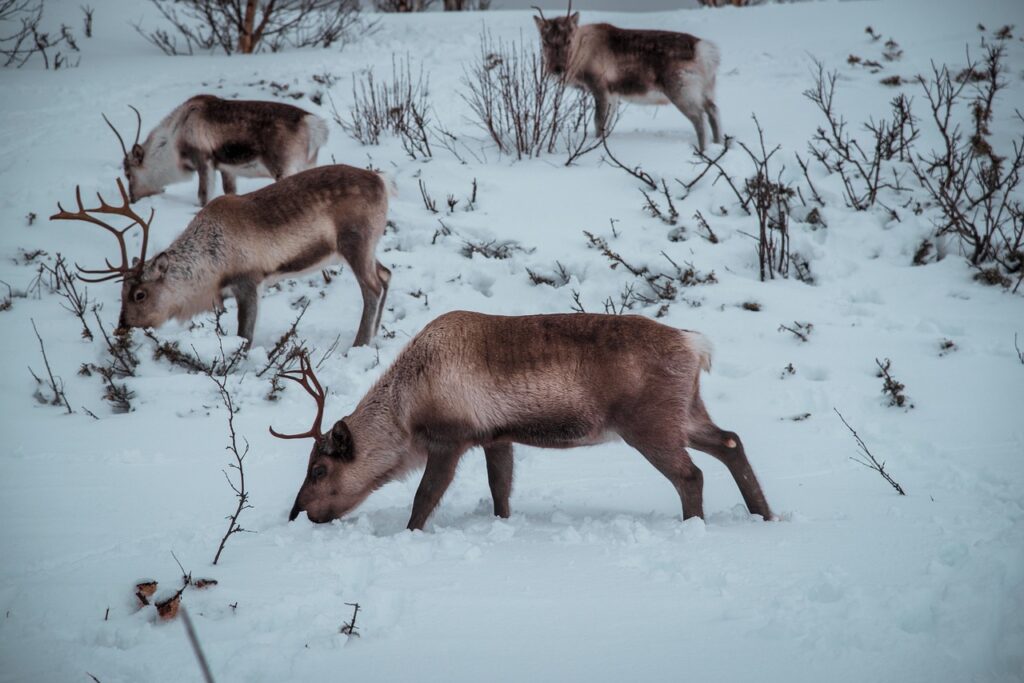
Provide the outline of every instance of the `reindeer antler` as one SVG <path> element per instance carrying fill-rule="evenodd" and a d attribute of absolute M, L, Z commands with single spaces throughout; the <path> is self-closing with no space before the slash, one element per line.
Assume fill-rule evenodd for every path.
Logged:
<path fill-rule="evenodd" d="M 119 142 L 125 157 L 129 157 L 129 152 L 119 132 L 105 115 L 101 113 L 101 116 L 114 133 Z M 137 119 L 137 130 L 133 146 L 137 145 L 141 134 L 141 114 L 133 105 L 127 105 L 135 112 Z"/>
<path fill-rule="evenodd" d="M 530 6 L 537 11 L 542 21 L 547 21 L 543 14 L 543 11 L 537 6 Z"/>
<path fill-rule="evenodd" d="M 294 381 L 304 388 L 314 399 L 317 405 L 317 413 L 312 426 L 307 432 L 295 434 L 283 434 L 276 432 L 271 426 L 269 429 L 270 433 L 277 438 L 286 439 L 293 439 L 310 437 L 317 439 L 323 436 L 322 429 L 322 420 L 324 411 L 326 394 L 312 369 L 307 352 L 303 351 L 299 356 L 300 366 L 299 370 L 286 371 L 279 374 L 280 377 Z"/>
<path fill-rule="evenodd" d="M 144 220 L 140 215 L 131 209 L 128 195 L 120 178 L 117 178 L 117 185 L 123 202 L 119 207 L 109 204 L 97 193 L 100 206 L 92 209 L 85 209 L 81 196 L 80 187 L 76 185 L 76 200 L 78 211 L 69 212 L 58 202 L 59 212 L 50 217 L 50 220 L 79 220 L 97 225 L 112 233 L 118 241 L 122 261 L 120 266 L 115 266 L 106 258 L 106 269 L 88 270 L 76 265 L 81 273 L 101 276 L 92 279 L 79 276 L 83 281 L 94 283 L 124 277 L 134 270 L 141 270 L 145 260 L 149 230 L 155 211 L 152 209 L 148 220 Z M 142 230 L 142 243 L 138 265 L 131 266 L 128 259 L 125 235 L 134 225 L 139 225 Z M 123 229 L 119 229 L 89 214 L 117 215 L 130 219 L 131 223 Z"/>
<path fill-rule="evenodd" d="M 568 5 L 566 17 L 570 17 L 572 10 L 572 0 L 569 0 Z"/>

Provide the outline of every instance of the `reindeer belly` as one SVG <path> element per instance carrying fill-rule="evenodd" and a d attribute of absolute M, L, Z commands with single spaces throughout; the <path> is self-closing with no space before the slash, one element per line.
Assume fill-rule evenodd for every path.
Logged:
<path fill-rule="evenodd" d="M 646 93 L 638 95 L 625 95 L 621 97 L 629 102 L 634 103 L 648 105 L 667 105 L 671 103 L 669 99 L 660 91 L 650 91 Z"/>
<path fill-rule="evenodd" d="M 336 249 L 326 241 L 316 241 L 303 247 L 274 264 L 263 280 L 264 285 L 268 286 L 284 279 L 323 269 L 328 266 L 342 261 Z"/>
<path fill-rule="evenodd" d="M 217 168 L 242 177 L 270 177 L 271 175 L 262 162 L 262 156 L 257 148 L 245 143 L 226 143 L 213 150 L 212 155 Z"/>

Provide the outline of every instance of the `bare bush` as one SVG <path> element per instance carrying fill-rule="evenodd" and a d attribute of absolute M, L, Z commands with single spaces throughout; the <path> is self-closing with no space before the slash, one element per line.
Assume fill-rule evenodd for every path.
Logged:
<path fill-rule="evenodd" d="M 880 192 L 885 189 L 900 191 L 906 189 L 901 182 L 902 176 L 896 166 L 886 163 L 891 161 L 908 162 L 912 145 L 919 135 L 917 120 L 912 114 L 910 100 L 901 93 L 891 101 L 889 118 L 878 121 L 870 120 L 862 126 L 868 134 L 863 142 L 851 134 L 847 122 L 836 109 L 835 98 L 837 71 L 826 72 L 822 63 L 815 60 L 814 87 L 805 91 L 803 95 L 816 105 L 825 118 L 825 126 L 819 126 L 809 145 L 810 154 L 830 173 L 838 174 L 843 181 L 846 204 L 859 211 L 871 208 L 878 201 Z M 811 186 L 812 191 L 817 198 L 817 191 Z"/>
<path fill-rule="evenodd" d="M 495 39 L 485 30 L 481 35 L 479 56 L 465 72 L 462 80 L 466 90 L 462 95 L 476 118 L 476 122 L 488 135 L 502 153 L 514 155 L 519 159 L 554 153 L 562 149 L 570 152 L 570 163 L 587 145 L 580 143 L 580 137 L 586 135 L 589 117 L 580 110 L 585 110 L 587 97 L 581 92 L 570 92 L 565 83 L 558 79 L 548 78 L 544 73 L 541 56 L 522 41 L 506 42 Z"/>
<path fill-rule="evenodd" d="M 662 250 L 661 255 L 671 267 L 667 269 L 653 269 L 646 265 L 638 265 L 629 261 L 609 246 L 608 241 L 587 231 L 583 231 L 589 247 L 596 249 L 609 261 L 609 267 L 613 270 L 624 269 L 634 277 L 633 281 L 626 283 L 616 302 L 610 297 L 604 301 L 606 313 L 621 314 L 637 305 L 645 306 L 657 304 L 661 306 L 654 316 L 661 317 L 668 311 L 668 305 L 678 300 L 681 288 L 717 283 L 717 278 L 714 272 L 702 273 L 691 263 L 686 263 L 686 268 L 682 267 Z M 575 303 L 579 304 L 578 295 Z"/>
<path fill-rule="evenodd" d="M 392 76 L 390 81 L 377 81 L 372 70 L 367 70 L 364 76 L 353 76 L 353 96 L 347 117 L 341 115 L 332 103 L 333 117 L 346 133 L 365 145 L 379 145 L 382 134 L 389 133 L 399 137 L 407 154 L 413 159 L 432 157 L 430 144 L 429 83 L 421 69 L 414 78 L 408 55 L 403 62 L 392 57 Z"/>
<path fill-rule="evenodd" d="M 990 142 L 996 95 L 1006 86 L 1005 45 L 984 44 L 984 57 L 977 63 L 968 55 L 966 68 L 954 74 L 947 65 L 932 65 L 932 75 L 922 84 L 942 145 L 927 155 L 916 155 L 911 159 L 915 175 L 940 213 L 934 220 L 938 235 L 953 235 L 970 264 L 979 270 L 978 279 L 1007 286 L 1012 284 L 1011 275 L 1016 277 L 1015 292 L 1024 277 L 1024 206 L 1019 198 L 1024 159 L 1024 125 L 1018 125 L 1009 154 L 999 155 Z M 965 109 L 970 112 L 971 126 L 966 131 L 956 122 Z M 1024 116 L 1018 109 L 1014 115 L 1019 124 L 1024 124 Z"/>
<path fill-rule="evenodd" d="M 227 518 L 229 522 L 227 530 L 221 540 L 212 564 L 217 564 L 228 540 L 232 535 L 246 531 L 238 522 L 239 516 L 243 511 L 252 507 L 249 501 L 249 493 L 246 487 L 244 467 L 244 460 L 249 451 L 249 442 L 243 436 L 244 447 L 240 448 L 234 422 L 236 410 L 231 393 L 228 389 L 226 376 L 212 371 L 206 373 L 216 386 L 221 400 L 227 412 L 228 444 L 226 448 L 231 454 L 234 460 L 228 467 L 236 472 L 236 481 L 225 470 L 223 473 L 236 498 L 236 506 L 232 514 Z M 223 347 L 223 338 L 218 334 L 221 366 L 231 362 Z"/>
<path fill-rule="evenodd" d="M 443 0 L 444 11 L 484 11 L 490 9 L 491 4 L 491 0 Z"/>
<path fill-rule="evenodd" d="M 329 47 L 336 43 L 344 43 L 361 20 L 359 0 L 150 0 L 172 28 L 149 31 L 135 24 L 138 32 L 168 55 L 192 54 L 196 51 L 222 50 L 226 54 L 249 54 L 268 50 L 276 52 L 286 47 Z"/>
<path fill-rule="evenodd" d="M 42 30 L 40 26 L 43 18 L 44 6 L 43 0 L 0 0 L 0 59 L 3 67 L 22 68 L 36 53 L 42 58 L 45 68 L 55 70 L 78 66 L 79 59 L 71 60 L 68 53 L 79 53 L 75 37 L 69 26 L 62 23 L 56 33 Z"/>
<path fill-rule="evenodd" d="M 391 13 L 406 13 L 421 12 L 427 10 L 434 4 L 435 0 L 373 0 L 373 4 L 375 9 L 380 12 Z"/>
<path fill-rule="evenodd" d="M 754 151 L 743 143 L 739 143 L 752 161 L 756 172 L 744 181 L 744 192 L 737 195 L 745 208 L 752 209 L 758 220 L 759 232 L 757 236 L 760 280 L 773 279 L 777 276 L 788 278 L 791 258 L 789 235 L 789 223 L 790 201 L 796 193 L 783 179 L 784 167 L 780 167 L 777 173 L 772 174 L 771 159 L 779 151 L 780 145 L 768 151 L 765 144 L 764 133 L 755 115 L 754 120 L 759 135 L 759 147 Z"/>

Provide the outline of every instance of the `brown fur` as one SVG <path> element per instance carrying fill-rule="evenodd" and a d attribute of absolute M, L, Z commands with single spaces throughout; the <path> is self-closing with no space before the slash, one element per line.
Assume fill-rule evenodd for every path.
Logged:
<path fill-rule="evenodd" d="M 282 103 L 262 101 L 227 100 L 210 95 L 196 95 L 176 108 L 153 129 L 141 145 L 135 144 L 125 158 L 125 171 L 129 181 L 129 192 L 132 201 L 161 192 L 167 184 L 187 179 L 197 171 L 199 175 L 199 203 L 204 206 L 212 194 L 215 171 L 221 171 L 225 193 L 234 194 L 237 175 L 279 179 L 315 166 L 318 149 L 327 138 L 326 124 L 319 118 L 297 107 Z"/>
<path fill-rule="evenodd" d="M 715 72 L 718 62 L 718 52 L 713 44 L 686 33 L 663 31 L 621 29 L 606 23 L 578 26 L 579 12 L 570 16 L 547 20 L 540 17 L 534 17 L 541 36 L 545 70 L 573 85 L 590 91 L 595 99 L 595 129 L 599 136 L 607 133 L 608 116 L 619 97 L 650 104 L 674 104 L 693 124 L 697 133 L 699 150 L 705 147 L 704 115 L 708 117 L 715 143 L 721 142 L 717 107 L 714 101 Z"/>
<path fill-rule="evenodd" d="M 496 515 L 507 516 L 512 479 L 511 443 L 547 448 L 567 448 L 596 444 L 618 436 L 639 451 L 674 484 L 682 500 L 684 517 L 703 516 L 700 472 L 685 450 L 689 445 L 714 455 L 729 467 L 751 512 L 770 519 L 770 511 L 736 434 L 719 429 L 709 418 L 699 394 L 699 372 L 710 367 L 710 352 L 705 339 L 697 333 L 678 330 L 642 317 L 581 314 L 508 317 L 456 311 L 439 317 L 422 329 L 354 410 L 313 446 L 306 479 L 296 499 L 291 518 L 303 511 L 315 522 L 330 521 L 352 510 L 380 485 L 424 465 L 426 470 L 414 501 L 409 529 L 421 529 L 452 479 L 459 459 L 469 447 L 484 446 Z"/>
<path fill-rule="evenodd" d="M 123 284 L 121 326 L 155 327 L 172 318 L 186 319 L 220 305 L 223 289 L 233 293 L 239 304 L 239 334 L 252 341 L 260 285 L 317 269 L 331 262 L 344 260 L 352 269 L 363 293 L 364 309 L 355 345 L 365 344 L 375 335 L 391 272 L 374 258 L 376 246 L 385 229 L 388 201 L 385 181 L 376 173 L 344 165 L 332 165 L 305 171 L 248 194 L 219 197 L 203 208 L 170 247 L 145 264 L 141 272 L 128 277 Z"/>

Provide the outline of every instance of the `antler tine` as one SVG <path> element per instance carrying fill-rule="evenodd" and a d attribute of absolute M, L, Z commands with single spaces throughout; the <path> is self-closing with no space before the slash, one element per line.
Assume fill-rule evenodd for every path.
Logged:
<path fill-rule="evenodd" d="M 99 207 L 92 209 L 86 209 L 82 200 L 80 186 L 76 186 L 76 202 L 78 209 L 74 212 L 68 211 L 58 202 L 59 213 L 52 215 L 50 220 L 78 220 L 91 223 L 103 228 L 114 235 L 118 242 L 121 259 L 121 266 L 115 266 L 110 263 L 109 259 L 105 259 L 106 269 L 89 270 L 76 265 L 81 273 L 92 275 L 103 275 L 97 279 L 81 278 L 89 282 L 101 282 L 127 275 L 132 268 L 129 263 L 125 235 L 134 225 L 139 225 L 143 234 L 142 244 L 138 269 L 144 263 L 148 242 L 149 229 L 156 211 L 151 209 L 149 219 L 145 220 L 141 216 L 131 209 L 129 197 L 122 180 L 118 177 L 117 184 L 123 203 L 119 206 L 110 204 L 97 192 Z M 119 229 L 91 215 L 95 213 L 124 216 L 132 221 L 126 227 Z"/>
<path fill-rule="evenodd" d="M 568 5 L 567 12 L 566 16 L 567 18 L 571 16 L 572 8 L 572 0 L 569 0 Z"/>
<path fill-rule="evenodd" d="M 104 120 L 114 133 L 118 140 L 123 151 L 124 156 L 128 158 L 128 151 L 123 140 L 121 136 L 117 130 L 105 115 L 101 113 L 101 115 Z"/>
<path fill-rule="evenodd" d="M 543 14 L 543 13 L 542 9 L 537 6 L 530 6 L 537 11 L 542 21 L 547 21 Z"/>
<path fill-rule="evenodd" d="M 312 427 L 306 432 L 294 434 L 284 434 L 276 432 L 271 426 L 269 429 L 270 433 L 277 438 L 286 439 L 294 439 L 311 437 L 315 439 L 322 437 L 322 420 L 324 412 L 326 393 L 315 374 L 309 361 L 308 353 L 304 352 L 299 356 L 300 368 L 296 371 L 286 371 L 279 374 L 280 377 L 294 381 L 305 389 L 314 399 L 317 405 L 317 412 Z"/>
<path fill-rule="evenodd" d="M 127 105 L 135 112 L 137 119 L 137 130 L 133 146 L 138 145 L 139 140 L 141 132 L 141 115 L 137 108 L 131 105 Z M 570 3 L 571 6 L 571 0 Z"/>

